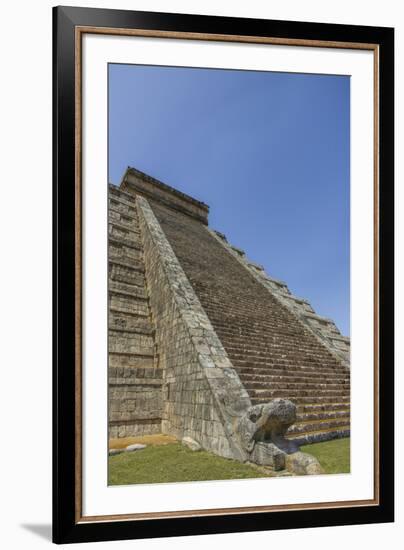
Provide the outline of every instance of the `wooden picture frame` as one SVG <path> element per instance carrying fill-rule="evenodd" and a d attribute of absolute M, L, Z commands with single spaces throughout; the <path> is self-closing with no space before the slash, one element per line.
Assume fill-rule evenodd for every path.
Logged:
<path fill-rule="evenodd" d="M 393 368 L 394 278 L 393 261 L 394 239 L 394 30 L 386 28 L 280 21 L 68 7 L 56 7 L 53 13 L 53 133 L 53 217 L 54 238 L 53 243 L 54 350 L 53 355 L 53 541 L 62 543 L 174 536 L 386 522 L 394 521 L 394 375 Z M 216 508 L 136 514 L 107 514 L 100 516 L 85 516 L 82 512 L 83 491 L 82 482 L 82 346 L 82 221 L 84 215 L 82 201 L 82 41 L 85 34 L 153 37 L 153 38 L 283 45 L 289 46 L 372 51 L 374 61 L 374 304 L 374 499 L 232 508 Z"/>

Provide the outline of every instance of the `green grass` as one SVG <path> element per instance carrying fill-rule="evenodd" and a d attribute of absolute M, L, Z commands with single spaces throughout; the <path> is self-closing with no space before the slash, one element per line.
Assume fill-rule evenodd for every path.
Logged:
<path fill-rule="evenodd" d="M 193 481 L 258 478 L 269 477 L 275 475 L 260 469 L 234 460 L 226 459 L 205 451 L 194 452 L 179 443 L 172 443 L 163 445 L 150 445 L 142 450 L 109 457 L 109 485 L 121 485 L 145 483 L 159 483 Z M 321 443 L 308 445 L 301 447 L 301 451 L 312 454 L 318 459 L 326 474 L 349 473 L 350 469 L 350 438 L 344 438 Z"/>
<path fill-rule="evenodd" d="M 109 457 L 109 485 L 121 485 L 143 483 L 155 483 L 212 480 L 240 479 L 270 477 L 270 475 L 251 466 L 232 460 L 220 457 L 205 451 L 194 452 L 178 443 L 158 446 L 149 446 L 142 450 Z"/>
<path fill-rule="evenodd" d="M 345 473 L 350 473 L 350 438 L 343 438 L 329 441 L 302 446 L 300 450 L 313 455 L 318 459 L 326 474 Z"/>

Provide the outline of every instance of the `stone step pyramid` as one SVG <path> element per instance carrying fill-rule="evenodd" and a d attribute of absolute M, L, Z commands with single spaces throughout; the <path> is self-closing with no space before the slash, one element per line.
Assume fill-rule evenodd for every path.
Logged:
<path fill-rule="evenodd" d="M 262 267 L 249 260 L 244 251 L 228 243 L 226 237 L 208 227 L 208 206 L 133 168 L 128 168 L 119 187 L 109 186 L 110 333 L 109 348 L 110 390 L 110 436 L 116 437 L 161 431 L 181 437 L 189 436 L 198 440 L 202 446 L 219 454 L 238 458 L 245 453 L 236 432 L 242 416 L 252 407 L 279 399 L 291 401 L 296 406 L 296 416 L 286 432 L 286 439 L 299 444 L 349 436 L 350 410 L 349 339 L 341 335 L 333 322 L 316 314 L 308 301 L 292 295 L 285 283 L 267 275 Z"/>
<path fill-rule="evenodd" d="M 117 189 L 110 187 L 109 198 L 109 220 L 108 246 L 109 276 L 109 336 L 108 340 L 109 354 L 109 437 L 121 437 L 157 433 L 161 432 L 162 410 L 161 388 L 162 384 L 162 370 L 158 368 L 158 357 L 154 339 L 155 330 L 153 325 L 146 284 L 142 242 L 137 211 L 132 197 L 127 197 Z"/>

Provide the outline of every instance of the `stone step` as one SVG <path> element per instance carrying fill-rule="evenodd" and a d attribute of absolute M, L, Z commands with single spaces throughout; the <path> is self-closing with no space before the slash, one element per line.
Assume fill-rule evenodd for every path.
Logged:
<path fill-rule="evenodd" d="M 295 356 L 299 357 L 302 360 L 309 360 L 324 364 L 325 363 L 336 366 L 340 364 L 330 355 L 327 357 L 319 356 L 316 351 L 309 347 L 300 346 L 298 342 L 291 342 L 288 344 L 287 353 L 280 345 L 271 343 L 271 341 L 263 336 L 261 343 L 256 343 L 250 342 L 246 337 L 246 341 L 237 345 L 231 344 L 222 339 L 221 342 L 229 354 L 233 355 L 250 356 L 248 355 L 260 356 L 277 357 L 286 359 Z"/>
<path fill-rule="evenodd" d="M 139 222 L 137 214 L 122 213 L 121 211 L 116 209 L 110 205 L 108 210 L 110 215 L 108 220 L 111 221 L 119 219 L 121 224 L 125 225 L 125 227 L 138 227 Z M 116 216 L 119 215 L 119 218 Z"/>
<path fill-rule="evenodd" d="M 122 192 L 118 193 L 120 194 L 114 194 L 109 197 L 110 202 L 113 204 L 117 202 L 117 203 L 122 204 L 135 209 L 136 214 L 134 215 L 137 215 L 136 209 L 135 198 L 133 197 L 124 196 Z"/>
<path fill-rule="evenodd" d="M 308 379 L 311 378 L 317 380 L 328 377 L 331 379 L 344 379 L 349 378 L 346 373 L 332 369 L 316 367 L 312 368 L 301 365 L 292 365 L 287 368 L 283 365 L 259 363 L 255 363 L 256 367 L 243 368 L 239 368 L 238 363 L 239 362 L 233 361 L 233 366 L 240 376 L 247 379 L 254 376 L 300 376 Z"/>
<path fill-rule="evenodd" d="M 258 338 L 263 327 L 268 333 L 268 334 L 278 338 L 287 337 L 298 337 L 303 335 L 308 330 L 302 325 L 294 326 L 291 331 L 287 331 L 287 318 L 280 317 L 276 318 L 272 318 L 269 322 L 260 317 L 259 311 L 256 317 L 260 320 L 255 324 L 251 321 L 249 325 L 244 325 L 244 321 L 243 317 L 239 315 L 237 318 L 226 318 L 222 316 L 215 316 L 216 322 L 223 336 L 223 337 L 231 339 L 240 336 L 249 336 L 253 339 Z M 305 344 L 309 344 L 317 348 L 321 347 L 318 341 L 305 340 Z M 274 331 L 271 329 L 279 323 L 279 330 Z"/>
<path fill-rule="evenodd" d="M 117 258 L 109 256 L 108 260 L 110 265 L 111 264 L 116 265 L 135 271 L 142 273 L 146 272 L 145 271 L 144 266 L 142 261 L 136 261 L 132 259 L 128 260 L 130 261 L 125 261 L 125 260 L 121 258 Z"/>
<path fill-rule="evenodd" d="M 223 347 L 227 350 L 227 352 L 235 356 L 239 355 L 243 356 L 250 355 L 267 357 L 276 356 L 287 359 L 298 353 L 300 360 L 312 360 L 319 357 L 315 351 L 311 348 L 300 346 L 298 342 L 289 342 L 287 352 L 280 346 L 265 340 L 264 336 L 260 344 L 249 342 L 247 337 L 244 343 L 236 346 L 232 344 L 229 344 L 222 340 Z M 339 364 L 331 356 L 326 358 L 322 358 L 321 363 L 327 363 L 333 365 Z"/>
<path fill-rule="evenodd" d="M 109 306 L 112 310 L 130 314 L 144 315 L 145 316 L 150 315 L 148 300 L 146 297 L 137 297 L 123 293 L 113 291 L 109 293 Z"/>
<path fill-rule="evenodd" d="M 113 233 L 113 229 L 121 230 L 124 234 L 128 234 L 133 237 L 133 239 L 139 240 L 141 243 L 141 235 L 138 224 L 132 219 L 130 219 L 131 224 L 126 223 L 126 224 L 117 219 L 111 219 L 108 220 L 109 228 L 109 234 Z"/>
<path fill-rule="evenodd" d="M 111 312 L 123 313 L 129 315 L 141 316 L 149 318 L 150 314 L 147 300 L 142 300 L 128 296 L 116 295 L 110 295 L 109 307 Z"/>
<path fill-rule="evenodd" d="M 306 344 L 302 342 L 302 335 L 275 337 L 273 334 L 277 327 L 267 329 L 262 329 L 256 337 L 247 334 L 228 337 L 220 335 L 222 343 L 225 347 L 234 348 L 235 350 L 254 349 L 260 349 L 264 350 L 271 349 L 276 349 L 284 352 L 297 348 L 301 353 L 306 351 L 313 355 L 321 357 L 323 362 L 325 358 L 338 364 L 338 362 L 329 352 L 323 353 L 321 349 L 317 346 Z M 284 346 L 287 342 L 287 347 Z"/>
<path fill-rule="evenodd" d="M 286 357 L 290 356 L 298 349 L 300 353 L 305 351 L 303 347 L 299 347 L 298 343 L 290 343 L 288 350 L 288 354 L 285 354 L 283 350 L 275 345 L 272 345 L 263 340 L 260 345 L 247 342 L 239 346 L 229 345 L 222 341 L 222 343 L 228 353 L 236 357 L 240 356 L 255 357 L 265 357 L 275 355 Z M 307 349 L 309 356 L 316 356 L 311 350 Z M 333 363 L 332 359 L 330 362 Z"/>
<path fill-rule="evenodd" d="M 320 413 L 326 411 L 341 411 L 350 410 L 350 402 L 326 402 L 328 403 L 315 402 L 315 403 L 307 401 L 299 404 L 297 404 L 297 414 L 301 414 L 310 413 L 308 414 Z"/>
<path fill-rule="evenodd" d="M 154 378 L 121 378 L 109 376 L 108 381 L 109 387 L 116 387 L 124 385 L 130 389 L 134 387 L 137 389 L 145 389 L 150 388 L 161 387 L 164 379 Z"/>
<path fill-rule="evenodd" d="M 268 382 L 248 382 L 243 379 L 243 383 L 249 394 L 254 395 L 261 391 L 267 391 L 267 389 L 274 390 L 308 390 L 308 391 L 312 390 L 332 392 L 334 391 L 339 392 L 349 392 L 350 388 L 349 382 L 344 384 L 318 383 L 308 383 L 307 381 L 299 382 L 290 382 L 284 381 L 275 382 L 268 380 Z"/>
<path fill-rule="evenodd" d="M 324 362 L 324 359 L 337 363 L 339 362 L 327 351 L 327 353 L 323 353 L 318 347 L 302 344 L 301 340 L 303 336 L 295 335 L 292 337 L 283 337 L 281 341 L 271 335 L 271 333 L 275 331 L 276 327 L 264 330 L 263 329 L 259 336 L 253 338 L 249 335 L 235 336 L 231 339 L 221 336 L 221 340 L 225 348 L 234 348 L 235 351 L 243 351 L 246 349 L 260 349 L 264 351 L 276 349 L 285 353 L 285 351 L 290 352 L 290 350 L 297 350 L 301 353 L 306 353 L 315 356 L 321 357 L 321 361 Z M 287 347 L 284 346 L 287 342 Z"/>
<path fill-rule="evenodd" d="M 149 336 L 154 336 L 156 330 L 151 327 L 151 326 L 147 328 L 145 327 L 129 327 L 118 324 L 113 322 L 109 322 L 109 329 L 114 331 L 115 332 L 119 332 L 131 334 L 135 334 Z"/>
<path fill-rule="evenodd" d="M 287 365 L 293 365 L 305 367 L 308 366 L 316 367 L 316 364 L 309 361 L 302 361 L 301 357 L 295 356 L 291 354 L 289 357 L 285 358 L 286 356 L 275 353 L 275 352 L 270 355 L 249 355 L 233 354 L 226 348 L 225 348 L 233 364 L 243 366 L 239 363 L 244 362 L 251 366 L 257 367 L 258 366 L 270 364 Z M 318 366 L 323 372 L 327 370 L 331 371 L 335 370 L 331 364 L 323 366 L 318 364 Z"/>
<path fill-rule="evenodd" d="M 154 334 L 154 327 L 151 321 L 150 315 L 144 316 L 133 315 L 122 312 L 118 313 L 114 311 L 110 311 L 108 316 L 109 322 L 109 328 L 119 329 L 132 331 L 136 331 L 140 333 L 147 334 Z"/>
<path fill-rule="evenodd" d="M 141 287 L 145 288 L 145 277 L 143 272 L 136 270 L 131 269 L 118 264 L 114 264 L 110 263 L 109 270 L 109 282 L 113 281 L 119 283 Z"/>
<path fill-rule="evenodd" d="M 207 305 L 206 308 L 208 315 L 214 324 L 220 331 L 224 337 L 234 338 L 238 336 L 249 337 L 253 339 L 259 339 L 261 332 L 266 331 L 269 335 L 273 334 L 279 337 L 286 336 L 287 338 L 292 337 L 298 337 L 304 331 L 303 327 L 295 327 L 293 331 L 288 332 L 288 319 L 284 319 L 280 318 L 268 320 L 262 315 L 259 314 L 259 304 L 249 303 L 240 303 L 241 306 L 254 308 L 257 314 L 255 318 L 260 317 L 259 322 L 255 327 L 253 323 L 253 317 L 250 315 L 243 315 L 241 312 L 234 316 L 227 316 L 215 314 L 213 310 Z M 318 347 L 317 342 L 313 342 L 313 346 Z"/>
<path fill-rule="evenodd" d="M 247 330 L 242 326 L 239 327 L 235 326 L 228 328 L 221 327 L 220 330 L 223 342 L 225 342 L 230 345 L 232 344 L 237 345 L 241 343 L 262 344 L 262 337 L 264 336 L 273 344 L 281 344 L 283 339 L 286 337 L 289 342 L 296 342 L 314 350 L 319 350 L 319 346 L 315 345 L 304 344 L 301 340 L 303 335 L 298 331 L 288 334 L 283 333 L 278 330 L 274 330 L 275 325 L 270 325 L 266 326 L 261 326 L 255 330 L 250 328 Z"/>
<path fill-rule="evenodd" d="M 251 398 L 267 398 L 269 399 L 277 397 L 286 397 L 293 400 L 292 395 L 300 398 L 312 395 L 313 393 L 313 388 L 308 389 L 298 388 L 282 388 L 278 389 L 252 389 L 248 391 Z M 317 397 L 331 397 L 338 398 L 347 397 L 349 400 L 350 392 L 343 389 L 334 390 L 336 389 L 315 389 Z"/>
<path fill-rule="evenodd" d="M 109 249 L 115 247 L 119 248 L 125 247 L 130 249 L 134 249 L 142 253 L 143 251 L 143 247 L 141 243 L 139 243 L 137 239 L 130 239 L 123 237 L 115 235 L 108 235 L 108 241 Z"/>
<path fill-rule="evenodd" d="M 154 337 L 150 334 L 145 334 L 128 330 L 114 329 L 109 329 L 108 333 L 109 335 L 109 346 L 111 350 L 125 353 L 126 352 L 138 352 L 141 356 L 146 354 L 142 351 L 150 349 L 154 351 Z"/>
<path fill-rule="evenodd" d="M 327 405 L 333 405 L 333 409 L 335 404 L 343 404 L 346 406 L 350 400 L 350 396 L 323 396 L 325 395 L 315 396 L 311 395 L 303 396 L 294 394 L 287 391 L 283 391 L 278 392 L 274 391 L 273 395 L 267 396 L 251 396 L 251 401 L 253 405 L 267 402 L 277 397 L 280 397 L 291 400 L 295 405 L 306 405 L 306 403 L 324 405 L 326 410 Z"/>
<path fill-rule="evenodd" d="M 310 379 L 326 378 L 330 380 L 339 379 L 350 379 L 350 373 L 346 371 L 340 371 L 332 369 L 325 373 L 319 373 L 318 367 L 305 367 L 301 366 L 297 367 L 291 367 L 271 365 L 268 365 L 264 367 L 240 367 L 233 365 L 239 374 L 241 376 L 252 379 L 270 376 L 280 377 L 287 376 L 299 376 Z"/>
<path fill-rule="evenodd" d="M 265 309 L 260 313 L 261 304 L 247 301 L 244 305 L 249 305 L 255 307 L 256 316 L 244 314 L 242 312 L 232 315 L 225 315 L 219 308 L 226 303 L 224 299 L 222 304 L 211 305 L 207 305 L 206 309 L 210 314 L 210 318 L 214 321 L 215 325 L 220 331 L 223 337 L 233 338 L 239 336 L 248 336 L 253 339 L 258 338 L 264 328 L 270 334 L 279 337 L 285 336 L 290 337 L 302 336 L 308 330 L 299 324 L 288 330 L 288 317 L 282 316 L 275 318 L 268 319 L 265 315 Z M 318 349 L 321 345 L 316 341 L 312 341 L 311 344 Z M 249 323 L 245 324 L 246 319 Z M 274 327 L 277 330 L 273 331 Z"/>
<path fill-rule="evenodd" d="M 297 413 L 297 420 L 300 421 L 318 420 L 322 420 L 338 418 L 349 418 L 350 412 L 350 408 L 344 408 L 339 410 L 331 409 L 327 408 L 327 410 L 322 410 L 315 412 L 303 412 Z"/>
<path fill-rule="evenodd" d="M 248 385 L 252 383 L 270 383 L 268 384 L 283 382 L 299 382 L 316 383 L 320 379 L 322 383 L 341 384 L 350 383 L 350 377 L 345 375 L 338 375 L 320 376 L 316 374 L 302 374 L 298 369 L 295 373 L 291 372 L 284 374 L 254 374 L 237 371 L 244 384 Z"/>
<path fill-rule="evenodd" d="M 261 337 L 260 342 L 251 342 L 247 336 L 244 342 L 240 339 L 238 343 L 230 343 L 224 339 L 221 340 L 223 345 L 229 353 L 239 354 L 243 354 L 251 352 L 257 352 L 255 355 L 271 353 L 276 353 L 288 357 L 294 354 L 300 355 L 303 358 L 316 358 L 323 363 L 339 364 L 337 360 L 327 352 L 327 356 L 318 352 L 320 351 L 312 347 L 300 344 L 298 340 L 294 341 L 290 340 L 287 344 L 287 348 L 279 343 L 271 342 L 271 338 L 268 338 L 265 333 Z"/>
<path fill-rule="evenodd" d="M 155 362 L 154 357 L 150 355 L 144 356 L 133 354 L 125 354 L 114 352 L 109 349 L 109 368 L 133 368 L 148 369 L 152 370 L 155 366 Z"/>
<path fill-rule="evenodd" d="M 130 298 L 130 299 L 134 299 L 143 301 L 148 299 L 145 288 L 137 287 L 133 285 L 133 288 L 131 289 L 120 288 L 110 282 L 108 291 L 110 295 L 115 295 L 126 296 Z"/>
<path fill-rule="evenodd" d="M 143 248 L 139 244 L 134 241 L 126 240 L 121 237 L 109 237 L 108 242 L 108 251 L 109 255 L 120 255 L 124 254 L 132 258 L 137 258 L 142 261 L 143 257 Z"/>
<path fill-rule="evenodd" d="M 109 281 L 109 290 L 116 291 L 122 291 L 134 296 L 139 295 L 145 295 L 145 288 L 144 284 L 137 285 L 135 284 L 122 282 L 113 279 Z"/>
<path fill-rule="evenodd" d="M 110 306 L 109 311 L 112 313 L 119 315 L 123 315 L 132 316 L 136 318 L 141 318 L 147 321 L 151 320 L 150 319 L 150 315 L 149 311 L 145 312 L 141 311 L 134 311 L 122 309 L 119 309 L 119 307 Z"/>
<path fill-rule="evenodd" d="M 287 362 L 281 360 L 253 362 L 249 360 L 238 360 L 232 359 L 232 363 L 237 372 L 262 374 L 271 373 L 285 373 L 283 372 L 293 373 L 297 372 L 307 374 L 313 373 L 316 376 L 320 376 L 324 375 L 329 376 L 334 375 L 342 375 L 349 374 L 348 370 L 341 368 L 336 368 L 326 367 L 305 362 L 291 365 Z"/>
<path fill-rule="evenodd" d="M 272 333 L 273 335 L 280 337 L 284 336 L 293 337 L 301 335 L 304 331 L 303 327 L 299 325 L 293 326 L 289 332 L 286 332 L 286 318 L 279 318 L 265 319 L 265 316 L 257 315 L 256 318 L 249 316 L 250 322 L 247 326 L 238 320 L 243 318 L 238 315 L 230 319 L 222 315 L 219 311 L 215 311 L 211 308 L 212 312 L 211 316 L 215 321 L 215 326 L 217 326 L 223 337 L 233 338 L 239 336 L 248 336 L 252 338 L 259 338 L 262 328 L 270 327 L 273 328 L 278 321 L 280 324 L 280 330 Z M 268 330 L 269 334 L 271 334 L 271 330 Z M 206 309 L 210 309 L 208 305 Z M 315 341 L 313 345 L 317 345 Z"/>
<path fill-rule="evenodd" d="M 288 435 L 287 439 L 291 440 L 297 443 L 299 446 L 312 443 L 327 441 L 334 439 L 344 438 L 350 436 L 350 424 L 340 427 L 337 429 L 333 428 L 327 429 L 308 432 L 302 434 L 298 434 Z"/>
<path fill-rule="evenodd" d="M 109 367 L 108 372 L 109 377 L 121 378 L 138 379 L 163 379 L 163 369 L 157 368 L 150 368 L 128 367 Z"/>
<path fill-rule="evenodd" d="M 299 421 L 294 424 L 288 429 L 287 434 L 289 435 L 293 435 L 305 433 L 306 434 L 315 431 L 323 431 L 327 429 L 332 429 L 344 427 L 349 424 L 349 415 L 348 417 L 333 419 L 322 419 L 315 421 Z"/>
<path fill-rule="evenodd" d="M 109 335 L 109 354 L 117 353 L 124 356 L 145 357 L 154 357 L 154 347 L 142 347 L 138 344 L 136 340 L 125 339 L 122 346 L 119 340 Z"/>
<path fill-rule="evenodd" d="M 140 263 L 142 260 L 142 253 L 138 250 L 127 247 L 124 245 L 122 246 L 113 244 L 109 246 L 108 252 L 109 260 L 113 261 L 115 260 L 122 261 L 129 264 L 133 262 Z"/>
<path fill-rule="evenodd" d="M 110 199 L 110 208 L 114 209 L 114 211 L 117 211 L 125 215 L 127 214 L 132 216 L 135 217 L 137 216 L 136 209 L 134 204 L 129 204 L 120 200 L 119 198 L 115 197 L 114 197 Z"/>

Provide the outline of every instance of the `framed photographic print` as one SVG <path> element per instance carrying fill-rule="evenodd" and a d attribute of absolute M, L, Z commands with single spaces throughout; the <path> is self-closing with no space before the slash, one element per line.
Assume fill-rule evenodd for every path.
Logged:
<path fill-rule="evenodd" d="M 54 459 L 53 480 L 54 542 L 61 543 L 293 528 L 393 521 L 394 498 L 393 337 L 393 184 L 394 30 L 385 28 L 67 7 L 56 7 L 54 13 Z"/>

